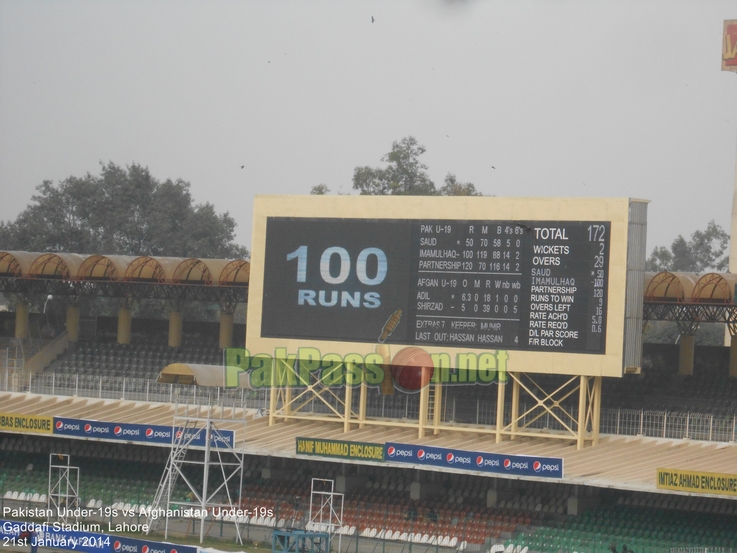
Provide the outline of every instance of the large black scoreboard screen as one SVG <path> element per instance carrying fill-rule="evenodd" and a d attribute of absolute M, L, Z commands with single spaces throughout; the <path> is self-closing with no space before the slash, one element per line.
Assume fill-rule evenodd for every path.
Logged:
<path fill-rule="evenodd" d="M 267 217 L 266 226 L 261 336 L 267 338 L 303 339 L 484 349 L 499 349 L 598 354 L 605 354 L 611 223 L 607 221 L 539 221 L 451 220 Z"/>

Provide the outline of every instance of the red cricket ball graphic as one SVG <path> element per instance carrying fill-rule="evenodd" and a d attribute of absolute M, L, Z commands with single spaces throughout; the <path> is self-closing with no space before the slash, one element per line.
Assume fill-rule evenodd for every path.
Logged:
<path fill-rule="evenodd" d="M 416 391 L 429 384 L 434 372 L 434 365 L 431 356 L 421 348 L 415 347 L 406 347 L 399 351 L 392 359 L 391 372 L 395 385 L 404 390 L 409 391 Z"/>

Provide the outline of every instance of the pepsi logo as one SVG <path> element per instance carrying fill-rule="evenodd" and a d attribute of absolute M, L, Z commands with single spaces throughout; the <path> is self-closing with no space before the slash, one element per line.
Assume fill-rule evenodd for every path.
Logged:
<path fill-rule="evenodd" d="M 418 459 L 423 460 L 425 459 L 426 455 L 424 449 L 420 449 L 417 451 L 417 455 Z"/>
<path fill-rule="evenodd" d="M 387 449 L 387 454 L 389 457 L 393 457 L 396 453 L 396 450 L 394 446 L 389 446 Z M 177 437 L 179 437 L 179 431 L 177 434 Z"/>
<path fill-rule="evenodd" d="M 143 545 L 141 549 L 141 553 L 148 553 L 149 551 L 149 547 L 147 545 Z"/>
<path fill-rule="evenodd" d="M 180 439 L 182 435 L 182 431 L 180 430 L 178 430 L 175 435 L 176 439 Z"/>
<path fill-rule="evenodd" d="M 148 438 L 149 438 L 153 437 L 154 433 L 153 429 L 149 428 L 147 428 L 145 432 L 145 436 Z"/>
<path fill-rule="evenodd" d="M 89 433 L 88 434 L 92 432 L 92 425 L 88 423 L 84 425 L 84 429 L 85 433 Z"/>
<path fill-rule="evenodd" d="M 542 467 L 542 465 L 539 461 L 535 461 L 533 464 L 533 470 L 536 472 L 540 472 Z"/>
<path fill-rule="evenodd" d="M 175 549 L 171 549 L 169 553 L 177 553 L 177 550 Z"/>
<path fill-rule="evenodd" d="M 505 459 L 503 463 L 504 468 L 508 470 L 510 469 L 512 464 L 510 459 Z"/>
<path fill-rule="evenodd" d="M 117 436 L 121 436 L 122 434 L 122 429 L 120 426 L 116 426 L 114 429 L 114 434 Z M 144 552 L 142 553 L 146 553 L 148 552 Z"/>
<path fill-rule="evenodd" d="M 454 454 L 449 452 L 449 453 L 446 454 L 446 462 L 449 463 L 453 463 L 454 459 Z"/>
<path fill-rule="evenodd" d="M 481 467 L 484 463 L 484 459 L 483 456 L 479 456 L 481 455 L 477 456 L 476 462 L 477 466 Z"/>
<path fill-rule="evenodd" d="M 113 548 L 116 553 L 118 553 L 121 551 L 122 547 L 121 542 L 117 540 L 113 543 Z"/>
<path fill-rule="evenodd" d="M 55 423 L 55 428 L 58 430 L 62 430 L 64 425 L 62 421 L 61 422 L 60 420 Z"/>

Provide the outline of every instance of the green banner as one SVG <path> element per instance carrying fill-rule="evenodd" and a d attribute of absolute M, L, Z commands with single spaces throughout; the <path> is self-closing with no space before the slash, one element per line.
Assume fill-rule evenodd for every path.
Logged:
<path fill-rule="evenodd" d="M 384 445 L 371 443 L 305 438 L 296 437 L 296 453 L 299 455 L 306 455 L 357 460 L 379 461 L 383 462 L 384 458 Z"/>

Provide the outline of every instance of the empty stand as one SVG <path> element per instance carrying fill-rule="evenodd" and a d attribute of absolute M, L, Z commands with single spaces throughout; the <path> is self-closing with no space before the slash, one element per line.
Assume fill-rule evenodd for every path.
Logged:
<path fill-rule="evenodd" d="M 179 362 L 217 365 L 222 363 L 222 350 L 215 345 L 205 345 L 190 343 L 179 348 L 171 348 L 164 344 L 143 343 L 126 345 L 107 342 L 83 342 L 69 346 L 64 354 L 52 362 L 45 372 L 61 374 L 97 375 L 101 374 L 118 378 L 155 379 L 163 368 L 171 363 Z"/>
<path fill-rule="evenodd" d="M 672 547 L 710 547 L 737 548 L 737 502 L 726 499 L 628 492 L 535 481 L 516 481 L 461 474 L 422 473 L 409 469 L 376 466 L 348 467 L 332 462 L 247 456 L 244 463 L 244 485 L 241 496 L 243 508 L 259 507 L 259 512 L 238 522 L 257 528 L 307 527 L 311 477 L 335 479 L 347 477 L 342 527 L 335 530 L 351 540 L 383 540 L 389 543 L 471 551 L 499 551 L 558 552 L 608 552 L 613 544 L 619 552 L 624 544 L 636 553 L 664 553 Z M 0 493 L 5 501 L 44 505 L 48 481 L 48 451 L 72 454 L 74 464 L 80 467 L 81 498 L 85 506 L 137 510 L 150 505 L 168 454 L 168 448 L 5 434 L 0 439 Z M 569 499 L 577 494 L 590 506 L 578 516 L 568 515 Z M 411 499 L 418 475 L 429 491 L 424 499 Z M 187 486 L 176 486 L 175 496 L 187 502 Z M 203 476 L 197 471 L 190 471 L 186 477 L 196 482 Z M 491 489 L 496 499 L 496 506 L 489 506 Z"/>

